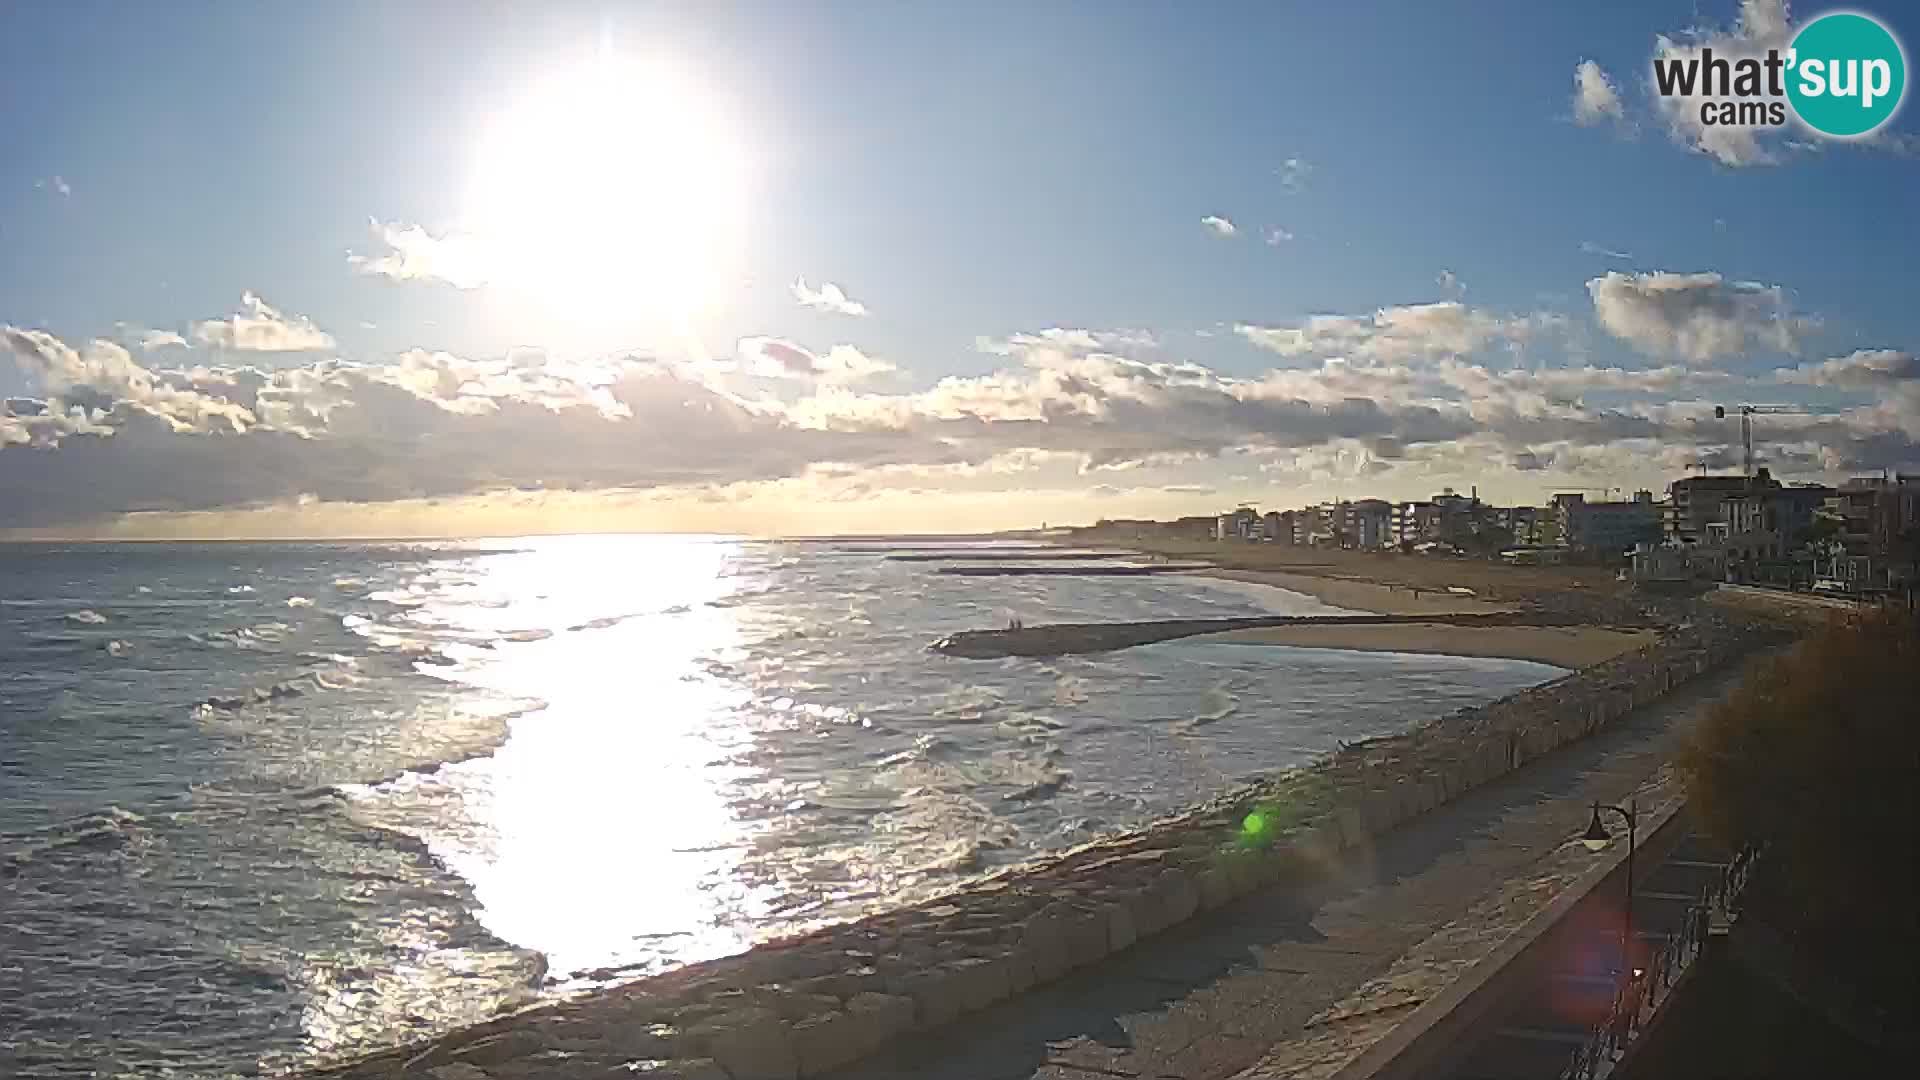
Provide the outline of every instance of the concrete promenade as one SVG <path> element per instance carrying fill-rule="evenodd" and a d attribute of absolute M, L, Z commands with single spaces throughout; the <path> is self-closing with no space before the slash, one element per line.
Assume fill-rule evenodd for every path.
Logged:
<path fill-rule="evenodd" d="M 1573 743 L 1414 819 L 1365 848 L 1344 853 L 1333 878 L 1310 893 L 1273 887 L 1195 919 L 1066 977 L 930 1032 L 904 1039 L 833 1075 L 838 1080 L 922 1077 L 928 1080 L 1096 1080 L 1101 1077 L 1271 1080 L 1334 1076 L 1571 886 L 1593 872 L 1595 858 L 1574 840 L 1586 823 L 1589 803 L 1638 798 L 1646 808 L 1676 808 L 1681 792 L 1667 764 L 1699 711 L 1739 681 L 1741 664 L 1702 677 Z"/>

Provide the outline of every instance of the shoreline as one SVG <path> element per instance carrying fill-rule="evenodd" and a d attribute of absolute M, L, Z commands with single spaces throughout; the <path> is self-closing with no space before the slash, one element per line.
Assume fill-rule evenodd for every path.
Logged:
<path fill-rule="evenodd" d="M 1561 626 L 1467 626 L 1438 622 L 1386 625 L 1325 625 L 1237 629 L 1193 636 L 1189 641 L 1528 661 L 1577 671 L 1658 641 L 1657 633 L 1639 629 L 1618 629 L 1595 625 Z M 1418 616 L 1476 615 L 1519 612 L 1522 606 L 1451 593 L 1360 580 L 1276 571 L 1214 568 L 1192 576 L 1291 592 L 1343 610 L 1372 614 Z"/>
<path fill-rule="evenodd" d="M 1191 572 L 1194 576 L 1274 588 L 1307 596 L 1329 606 L 1362 613 L 1390 615 L 1442 615 L 1508 613 L 1520 610 L 1515 604 L 1494 602 L 1477 597 L 1345 577 L 1331 577 L 1281 571 L 1232 569 L 1215 567 Z"/>
<path fill-rule="evenodd" d="M 1405 624 L 1344 626 L 1326 625 L 1240 629 L 1193 636 L 1185 641 L 1253 646 L 1308 648 L 1526 661 L 1575 671 L 1657 642 L 1658 635 L 1650 631 L 1621 631 L 1593 627 L 1467 626 L 1439 623 L 1409 623 Z"/>
<path fill-rule="evenodd" d="M 713 1080 L 821 1079 L 899 1039 L 914 1037 L 1039 987 L 1259 890 L 1309 888 L 1337 853 L 1364 850 L 1387 831 L 1657 700 L 1669 691 L 1781 637 L 1779 628 L 1715 615 L 1662 634 L 1653 644 L 1486 704 L 1458 709 L 1395 734 L 1347 744 L 1309 765 L 1254 777 L 1180 812 L 991 875 L 928 900 L 756 946 L 745 952 L 498 1017 L 447 1033 L 344 1061 L 301 1068 L 296 1077 L 358 1080 L 447 1074 L 473 1080 L 632 1073 Z"/>

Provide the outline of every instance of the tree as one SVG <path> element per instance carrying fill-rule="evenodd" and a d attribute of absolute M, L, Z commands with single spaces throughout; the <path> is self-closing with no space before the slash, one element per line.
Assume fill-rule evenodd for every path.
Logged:
<path fill-rule="evenodd" d="M 1711 708 L 1681 757 L 1692 806 L 1712 833 L 1733 846 L 1755 841 L 1767 845 L 1754 892 L 1758 916 L 1793 940 L 1801 957 L 1891 1001 L 1912 1001 L 1912 959 L 1920 945 L 1913 912 L 1916 860 L 1915 824 L 1920 822 L 1920 656 L 1920 620 L 1907 611 L 1884 608 L 1838 621 L 1807 637 L 1788 654 L 1759 662 L 1739 688 Z"/>

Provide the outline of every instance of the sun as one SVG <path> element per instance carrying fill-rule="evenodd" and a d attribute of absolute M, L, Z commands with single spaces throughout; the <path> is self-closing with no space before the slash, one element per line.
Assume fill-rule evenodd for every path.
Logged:
<path fill-rule="evenodd" d="M 745 167 L 733 126 L 711 95 L 668 67 L 623 61 L 603 51 L 594 61 L 545 80 L 493 120 L 482 142 L 469 196 L 465 230 L 486 262 L 483 276 L 564 317 L 582 320 L 654 315 L 685 319 L 713 305 L 734 263 L 745 225 Z"/>

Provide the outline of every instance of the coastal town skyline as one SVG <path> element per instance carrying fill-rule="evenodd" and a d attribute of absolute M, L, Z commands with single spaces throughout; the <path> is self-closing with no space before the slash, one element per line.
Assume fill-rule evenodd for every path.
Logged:
<path fill-rule="evenodd" d="M 1823 7 L 1772 0 L 1459 14 L 1415 5 L 1365 12 L 1230 5 L 1201 13 L 1073 6 L 960 14 L 931 5 L 835 6 L 827 19 L 760 6 L 561 4 L 464 19 L 433 5 L 211 6 L 167 14 L 85 3 L 8 11 L 10 37 L 40 45 L 0 79 L 11 155 L 0 167 L 0 225 L 13 255 L 0 273 L 0 538 L 443 536 L 599 531 L 679 531 L 758 535 L 978 531 L 1376 497 L 1402 502 L 1475 486 L 1490 502 L 1542 506 L 1558 491 L 1646 488 L 1743 469 L 1739 406 L 1781 405 L 1753 419 L 1757 461 L 1783 480 L 1826 483 L 1920 468 L 1920 314 L 1909 297 L 1920 130 L 1910 109 L 1862 141 L 1830 141 L 1807 129 L 1708 127 L 1651 86 L 1655 59 L 1775 48 Z"/>

